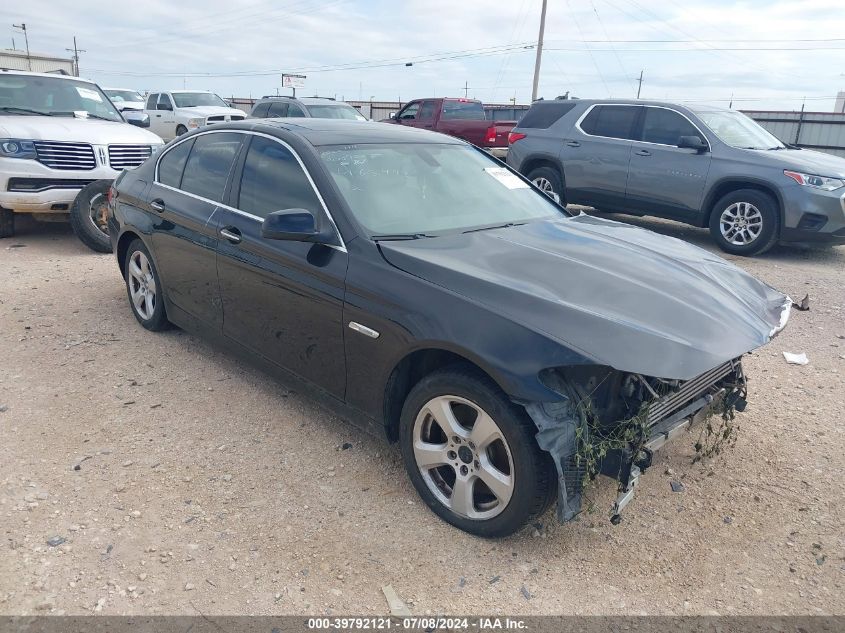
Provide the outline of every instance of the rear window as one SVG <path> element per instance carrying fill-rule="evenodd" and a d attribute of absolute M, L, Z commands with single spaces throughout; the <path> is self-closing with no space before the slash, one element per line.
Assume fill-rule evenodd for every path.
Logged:
<path fill-rule="evenodd" d="M 251 115 L 252 117 L 261 118 L 267 118 L 270 106 L 270 102 L 264 102 L 256 105 L 253 109 Z"/>
<path fill-rule="evenodd" d="M 535 103 L 521 120 L 518 126 L 521 128 L 526 128 L 547 129 L 575 107 L 575 102 L 551 102 L 541 102 Z"/>
<path fill-rule="evenodd" d="M 158 179 L 160 183 L 177 189 L 180 187 L 184 168 L 186 161 L 194 141 L 194 138 L 177 145 L 167 152 L 160 160 L 158 166 Z"/>
<path fill-rule="evenodd" d="M 485 120 L 486 116 L 482 104 L 476 101 L 456 101 L 444 100 L 442 110 L 441 119 L 453 120 L 456 119 Z"/>
<path fill-rule="evenodd" d="M 580 125 L 581 129 L 586 133 L 594 136 L 598 136 L 630 140 L 634 139 L 633 133 L 636 120 L 641 107 L 637 106 L 609 105 L 600 105 L 594 107 Z"/>

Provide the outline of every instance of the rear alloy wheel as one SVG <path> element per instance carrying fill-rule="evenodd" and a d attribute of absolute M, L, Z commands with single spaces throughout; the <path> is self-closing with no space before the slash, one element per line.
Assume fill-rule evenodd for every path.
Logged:
<path fill-rule="evenodd" d="M 133 313 L 140 324 L 148 330 L 155 331 L 166 329 L 169 325 L 165 311 L 163 297 L 163 288 L 151 256 L 141 240 L 137 239 L 130 244 L 126 255 L 124 272 L 129 299 Z"/>
<path fill-rule="evenodd" d="M 559 173 L 553 168 L 546 166 L 535 168 L 530 172 L 527 177 L 539 189 L 548 195 L 557 194 L 560 198 L 561 204 L 565 204 L 562 180 Z"/>
<path fill-rule="evenodd" d="M 108 221 L 109 205 L 107 197 L 107 193 L 112 184 L 112 180 L 98 180 L 88 185 L 81 190 L 74 201 L 70 213 L 70 219 L 73 230 L 79 239 L 87 246 L 96 252 L 107 253 L 113 252 L 108 230 Z"/>
<path fill-rule="evenodd" d="M 428 375 L 414 387 L 405 402 L 400 423 L 400 443 L 404 464 L 417 491 L 429 507 L 444 520 L 466 532 L 485 537 L 499 537 L 511 534 L 547 508 L 556 482 L 553 465 L 549 456 L 540 450 L 534 437 L 536 429 L 524 411 L 509 401 L 493 382 L 469 367 L 457 366 Z"/>
<path fill-rule="evenodd" d="M 777 242 L 779 231 L 779 217 L 776 203 L 769 195 L 757 190 L 747 189 L 729 193 L 718 201 L 712 211 L 710 221 L 711 234 L 721 249 L 729 253 L 740 255 L 756 255 L 765 252 Z"/>

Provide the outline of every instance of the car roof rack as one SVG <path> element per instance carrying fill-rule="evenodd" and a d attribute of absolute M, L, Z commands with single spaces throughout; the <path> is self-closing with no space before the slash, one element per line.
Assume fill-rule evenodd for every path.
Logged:
<path fill-rule="evenodd" d="M 261 99 L 277 99 L 275 98 L 284 99 L 294 99 L 296 98 L 290 95 L 266 95 L 261 97 Z"/>

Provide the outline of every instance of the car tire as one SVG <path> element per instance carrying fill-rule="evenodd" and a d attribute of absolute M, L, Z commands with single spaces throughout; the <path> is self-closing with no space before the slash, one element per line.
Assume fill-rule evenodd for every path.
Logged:
<path fill-rule="evenodd" d="M 176 130 L 176 136 L 178 137 L 183 135 L 186 134 L 188 130 L 187 130 L 186 126 L 179 124 L 181 125 L 177 125 Z"/>
<path fill-rule="evenodd" d="M 750 256 L 762 254 L 771 248 L 778 240 L 780 232 L 780 221 L 779 208 L 775 199 L 767 193 L 753 189 L 742 189 L 728 193 L 715 203 L 711 211 L 709 225 L 711 234 L 719 247 L 724 251 L 735 255 Z"/>
<path fill-rule="evenodd" d="M 417 492 L 429 508 L 443 520 L 471 534 L 488 538 L 503 537 L 514 533 L 548 508 L 556 493 L 556 477 L 552 458 L 540 449 L 535 438 L 536 428 L 524 410 L 511 402 L 492 380 L 470 366 L 456 365 L 427 375 L 413 387 L 405 401 L 401 414 L 399 440 L 404 465 Z"/>
<path fill-rule="evenodd" d="M 14 237 L 15 233 L 15 213 L 11 210 L 0 208 L 0 238 L 5 238 Z"/>
<path fill-rule="evenodd" d="M 75 198 L 70 211 L 70 220 L 73 231 L 84 244 L 96 252 L 105 253 L 112 253 L 112 247 L 108 231 L 107 218 L 108 208 L 107 193 L 112 184 L 112 180 L 98 180 L 83 188 Z"/>
<path fill-rule="evenodd" d="M 565 206 L 565 197 L 562 177 L 557 169 L 547 166 L 542 166 L 532 170 L 527 177 L 535 186 L 545 193 L 549 194 L 556 193 L 560 198 L 561 204 Z"/>
<path fill-rule="evenodd" d="M 124 263 L 124 275 L 130 306 L 135 317 L 142 326 L 151 331 L 161 331 L 169 328 L 170 324 L 167 318 L 164 302 L 164 291 L 153 259 L 143 242 L 139 239 L 135 239 L 130 244 L 126 252 Z"/>

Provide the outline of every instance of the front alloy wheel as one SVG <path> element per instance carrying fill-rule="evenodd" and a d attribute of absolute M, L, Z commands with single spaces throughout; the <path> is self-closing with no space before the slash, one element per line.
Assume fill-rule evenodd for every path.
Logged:
<path fill-rule="evenodd" d="M 719 247 L 726 252 L 738 255 L 750 256 L 763 253 L 777 242 L 779 235 L 780 220 L 778 202 L 768 193 L 755 189 L 742 189 L 728 193 L 713 205 L 709 223 L 710 232 Z"/>
<path fill-rule="evenodd" d="M 720 231 L 727 242 L 736 246 L 747 246 L 759 238 L 763 227 L 763 217 L 758 208 L 749 202 L 736 202 L 727 207 L 722 213 L 719 220 Z"/>
<path fill-rule="evenodd" d="M 556 497 L 556 471 L 550 456 L 539 448 L 535 436 L 537 429 L 523 408 L 513 403 L 491 379 L 472 366 L 457 364 L 428 374 L 412 387 L 404 402 L 399 425 L 399 441 L 405 468 L 420 497 L 432 511 L 445 521 L 469 533 L 485 537 L 502 537 L 513 533 L 546 510 Z"/>
<path fill-rule="evenodd" d="M 506 507 L 514 491 L 513 459 L 509 446 L 495 421 L 477 405 L 466 399 L 451 395 L 435 397 L 425 404 L 417 416 L 414 426 L 414 456 L 421 475 L 432 494 L 446 507 L 459 516 L 471 519 L 488 519 L 500 514 Z"/>

